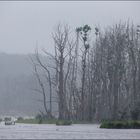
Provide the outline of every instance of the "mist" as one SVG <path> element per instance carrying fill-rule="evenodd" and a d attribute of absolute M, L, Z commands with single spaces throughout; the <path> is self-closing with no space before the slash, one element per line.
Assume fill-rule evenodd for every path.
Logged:
<path fill-rule="evenodd" d="M 68 24 L 72 29 L 70 30 L 75 30 L 75 28 L 82 25 L 89 24 L 93 28 L 98 25 L 98 26 L 105 27 L 116 23 L 129 21 L 136 24 L 140 24 L 140 15 L 139 17 L 140 9 L 140 1 L 98 1 L 100 2 L 94 1 L 64 1 L 40 1 L 42 2 L 36 1 L 20 1 L 22 2 L 15 1 L 9 2 L 11 1 L 0 1 L 0 20 L 1 18 L 0 27 L 0 52 L 13 53 L 24 54 L 33 53 L 36 46 L 36 42 L 38 42 L 38 47 L 41 49 L 46 47 L 48 51 L 53 53 L 53 48 L 54 44 L 52 38 L 52 34 L 55 29 L 57 24 L 61 23 L 62 24 Z"/>

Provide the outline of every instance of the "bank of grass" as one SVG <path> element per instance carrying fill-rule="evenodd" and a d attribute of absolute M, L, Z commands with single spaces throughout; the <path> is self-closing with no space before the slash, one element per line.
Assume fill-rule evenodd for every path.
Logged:
<path fill-rule="evenodd" d="M 87 121 L 83 120 L 85 121 L 76 120 L 71 121 L 74 123 L 72 124 L 99 124 L 99 122 L 97 121 Z"/>
<path fill-rule="evenodd" d="M 65 120 L 51 119 L 39 119 L 35 118 L 29 119 L 24 119 L 21 117 L 20 116 L 16 122 L 17 123 L 33 124 L 49 124 L 64 125 L 79 124 L 97 124 L 98 122 L 92 121 L 88 122 L 90 121 L 84 121 L 76 120 L 70 121 L 72 120 Z"/>
<path fill-rule="evenodd" d="M 31 124 L 52 124 L 61 125 L 65 125 L 80 124 L 92 124 L 90 123 L 95 124 L 95 122 L 82 121 L 74 120 L 76 121 L 66 120 L 51 119 L 35 119 L 37 118 L 29 119 L 22 119 L 24 118 L 17 120 L 16 123 L 20 123 Z"/>
<path fill-rule="evenodd" d="M 17 120 L 16 123 L 20 123 L 31 124 L 56 124 L 57 120 L 55 119 L 43 119 L 45 120 L 36 119 L 32 118 L 34 119 L 27 119 Z"/>
<path fill-rule="evenodd" d="M 35 119 L 21 119 L 16 121 L 16 123 L 20 123 L 31 124 L 50 124 L 63 125 L 72 125 L 72 121 L 68 120 L 64 120 L 50 119 L 37 119 L 33 118 Z"/>
<path fill-rule="evenodd" d="M 140 121 L 130 120 L 126 121 L 105 121 L 101 123 L 100 128 L 115 129 L 140 129 Z"/>

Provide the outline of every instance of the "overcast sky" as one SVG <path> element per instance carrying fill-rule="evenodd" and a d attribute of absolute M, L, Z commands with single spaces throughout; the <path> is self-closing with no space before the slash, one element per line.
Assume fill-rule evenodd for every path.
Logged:
<path fill-rule="evenodd" d="M 80 2 L 69 1 L 63 2 L 65 1 L 55 1 L 49 2 L 51 1 L 45 2 L 34 1 L 26 2 L 28 1 L 19 2 L 1 1 L 0 4 L 0 52 L 15 53 L 33 53 L 37 40 L 39 48 L 45 48 L 52 53 L 53 45 L 53 41 L 51 35 L 54 30 L 55 26 L 59 23 L 66 23 L 74 29 L 78 26 L 83 26 L 81 25 L 88 24 L 94 29 L 95 25 L 106 26 L 121 21 L 125 21 L 129 20 L 136 24 L 140 24 L 140 1 L 122 1 L 124 2 L 118 1 L 91 1 L 86 2 L 78 1 Z"/>

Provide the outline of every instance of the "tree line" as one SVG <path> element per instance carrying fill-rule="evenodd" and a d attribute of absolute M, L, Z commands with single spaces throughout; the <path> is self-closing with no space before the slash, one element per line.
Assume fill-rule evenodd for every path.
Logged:
<path fill-rule="evenodd" d="M 34 71 L 38 81 L 40 87 L 41 88 L 37 90 L 42 94 L 42 102 L 45 109 L 45 112 L 48 117 L 53 117 L 53 111 L 52 107 L 54 98 L 56 102 L 58 107 L 58 117 L 59 119 L 87 121 L 92 121 L 94 120 L 99 121 L 105 119 L 111 119 L 111 120 L 136 118 L 140 117 L 140 110 L 138 109 L 140 106 L 140 26 L 132 24 L 126 23 L 120 23 L 103 29 L 96 27 L 92 29 L 89 25 L 85 25 L 81 27 L 77 27 L 73 32 L 67 25 L 58 25 L 55 31 L 52 36 L 54 43 L 54 54 L 50 54 L 47 50 L 43 49 L 43 53 L 50 59 L 52 60 L 52 65 L 43 62 L 39 53 L 37 49 L 34 55 L 31 59 L 34 67 Z M 48 81 L 44 82 L 43 78 L 44 78 Z M 46 85 L 48 85 L 48 89 L 45 89 Z"/>

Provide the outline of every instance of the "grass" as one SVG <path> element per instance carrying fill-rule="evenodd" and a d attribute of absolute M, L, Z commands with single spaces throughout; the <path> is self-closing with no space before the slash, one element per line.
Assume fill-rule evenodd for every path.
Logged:
<path fill-rule="evenodd" d="M 66 120 L 57 120 L 56 123 L 56 125 L 72 125 L 72 121 Z"/>
<path fill-rule="evenodd" d="M 140 129 L 140 121 L 135 121 L 132 120 L 128 121 L 108 121 L 102 122 L 102 125 L 101 123 L 100 128 L 116 129 Z"/>
<path fill-rule="evenodd" d="M 99 124 L 99 122 L 97 121 L 92 121 L 94 120 L 90 121 L 82 120 L 84 121 L 78 120 L 73 120 L 75 121 L 71 121 L 75 124 Z"/>
<path fill-rule="evenodd" d="M 33 124 L 49 124 L 64 125 L 79 124 L 92 124 L 90 123 L 94 124 L 96 122 L 83 121 L 73 120 L 75 121 L 65 120 L 51 119 L 39 119 L 35 118 L 31 119 L 25 119 L 21 118 L 23 119 L 19 119 L 15 122 L 18 123 Z"/>
<path fill-rule="evenodd" d="M 37 124 L 38 122 L 38 120 L 34 119 L 24 119 L 22 120 L 17 120 L 16 123 L 22 123 L 33 124 Z"/>
<path fill-rule="evenodd" d="M 31 124 L 56 124 L 56 121 L 58 120 L 54 119 L 46 119 L 42 120 L 36 119 L 25 119 L 21 120 L 17 120 L 16 123 L 20 123 Z"/>
<path fill-rule="evenodd" d="M 68 120 L 64 120 L 50 119 L 42 119 L 44 120 L 38 119 L 20 119 L 15 122 L 17 123 L 33 124 L 55 124 L 59 126 L 61 125 L 65 125 L 66 127 L 66 125 L 79 124 L 89 124 L 89 122 L 77 121 L 73 121 L 73 122 Z M 100 128 L 116 129 L 140 129 L 140 121 L 134 121 L 130 120 L 132 121 L 103 121 L 100 126 Z"/>
<path fill-rule="evenodd" d="M 35 119 L 20 119 L 15 122 L 18 123 L 33 124 L 55 124 L 59 126 L 61 125 L 65 125 L 80 124 L 89 124 L 89 122 L 81 121 L 74 121 L 66 120 L 50 119 L 37 119 L 33 118 Z M 127 121 L 103 121 L 100 126 L 100 128 L 116 129 L 140 129 L 140 121 L 134 121 L 131 120 Z M 90 122 L 90 124 L 93 123 L 94 125 L 94 122 Z"/>
<path fill-rule="evenodd" d="M 20 123 L 31 124 L 50 124 L 63 125 L 71 125 L 72 123 L 73 122 L 68 120 L 64 120 L 50 119 L 42 119 L 44 120 L 38 119 L 21 119 L 20 121 L 20 119 L 16 121 L 16 123 Z"/>

